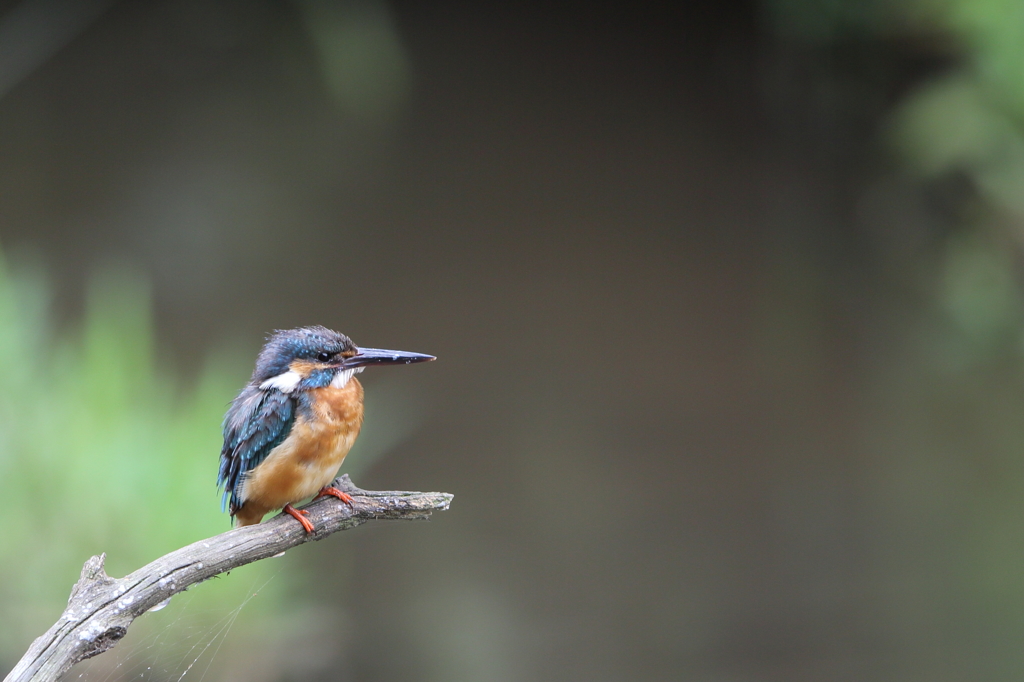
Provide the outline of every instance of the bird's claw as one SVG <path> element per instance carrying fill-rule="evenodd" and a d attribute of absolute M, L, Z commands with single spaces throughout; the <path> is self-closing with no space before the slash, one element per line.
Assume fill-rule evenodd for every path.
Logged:
<path fill-rule="evenodd" d="M 353 503 L 353 497 L 347 493 L 344 492 L 333 486 L 326 486 L 320 490 L 320 491 L 314 499 L 318 499 L 325 496 L 332 496 L 337 498 L 343 502 L 350 505 Z"/>
<path fill-rule="evenodd" d="M 299 521 L 307 534 L 314 532 L 314 524 L 306 518 L 310 513 L 306 510 L 296 510 L 290 503 L 283 508 L 283 511 Z"/>

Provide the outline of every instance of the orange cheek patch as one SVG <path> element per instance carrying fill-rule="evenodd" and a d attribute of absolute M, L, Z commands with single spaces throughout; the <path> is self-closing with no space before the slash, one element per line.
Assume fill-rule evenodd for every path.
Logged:
<path fill-rule="evenodd" d="M 289 370 L 298 374 L 303 378 L 308 378 L 314 371 L 332 368 L 331 366 L 324 363 L 320 363 L 307 360 L 293 360 L 289 366 Z"/>

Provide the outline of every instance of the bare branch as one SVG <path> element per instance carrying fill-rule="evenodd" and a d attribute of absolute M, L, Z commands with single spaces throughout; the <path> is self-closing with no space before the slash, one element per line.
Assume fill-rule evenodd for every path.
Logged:
<path fill-rule="evenodd" d="M 306 506 L 316 531 L 308 536 L 300 524 L 289 516 L 281 515 L 260 524 L 234 529 L 169 553 L 121 579 L 110 578 L 104 571 L 104 555 L 91 557 L 85 564 L 62 616 L 45 634 L 36 639 L 23 658 L 5 678 L 5 682 L 54 681 L 76 663 L 110 649 L 124 636 L 133 620 L 172 596 L 202 581 L 252 562 L 274 556 L 306 542 L 320 540 L 336 532 L 350 529 L 374 519 L 427 519 L 434 510 L 447 510 L 453 495 L 441 493 L 360 490 L 344 475 L 333 484 L 354 497 L 352 507 L 334 498 L 328 497 Z"/>

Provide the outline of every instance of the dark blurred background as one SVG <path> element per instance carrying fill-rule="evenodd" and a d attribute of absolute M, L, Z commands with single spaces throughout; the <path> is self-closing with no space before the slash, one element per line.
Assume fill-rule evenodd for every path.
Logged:
<path fill-rule="evenodd" d="M 350 334 L 358 344 L 435 353 L 436 364 L 364 373 L 369 405 L 365 434 L 344 467 L 361 487 L 452 491 L 454 506 L 428 524 L 373 524 L 197 587 L 137 623 L 119 648 L 71 671 L 84 679 L 361 680 L 1002 680 L 1024 675 L 1024 61 L 1024 6 L 1020 2 L 783 0 L 642 6 L 635 3 L 517 4 L 236 0 L 0 1 L 0 517 L 0 669 L 6 670 L 58 616 L 84 559 L 105 550 L 112 576 L 228 526 L 214 488 L 221 416 L 269 330 L 320 323 Z"/>

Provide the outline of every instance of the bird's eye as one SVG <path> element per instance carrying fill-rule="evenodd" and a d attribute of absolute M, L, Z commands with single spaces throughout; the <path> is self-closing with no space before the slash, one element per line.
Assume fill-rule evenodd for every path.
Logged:
<path fill-rule="evenodd" d="M 316 359 L 321 362 L 328 362 L 332 358 L 332 354 L 325 352 L 321 352 L 317 354 Z"/>

